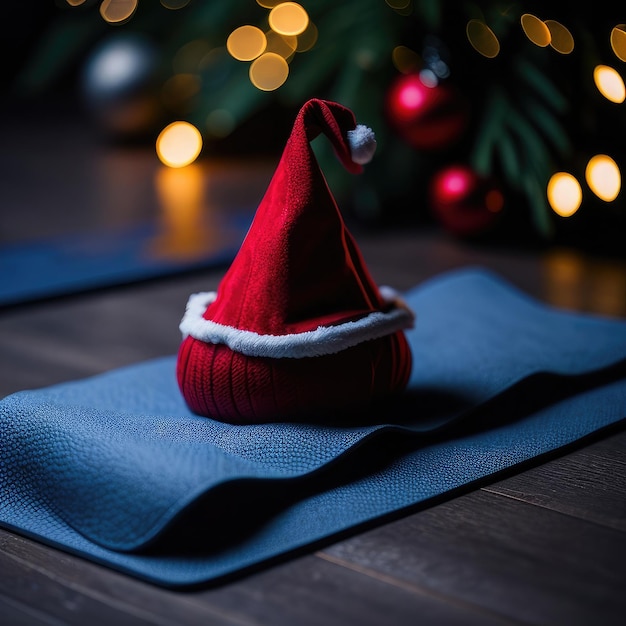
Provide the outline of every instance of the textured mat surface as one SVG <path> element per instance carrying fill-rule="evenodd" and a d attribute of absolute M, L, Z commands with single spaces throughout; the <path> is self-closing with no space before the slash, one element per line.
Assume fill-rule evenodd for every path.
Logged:
<path fill-rule="evenodd" d="M 416 328 L 408 333 L 415 363 L 407 393 L 352 424 L 298 423 L 234 426 L 196 416 L 186 408 L 176 385 L 174 356 L 133 365 L 87 379 L 13 394 L 0 402 L 0 525 L 163 586 L 182 586 L 216 582 L 360 526 L 557 449 L 626 417 L 626 322 L 559 311 L 531 299 L 489 272 L 466 268 L 433 279 L 404 294 L 417 316 Z"/>

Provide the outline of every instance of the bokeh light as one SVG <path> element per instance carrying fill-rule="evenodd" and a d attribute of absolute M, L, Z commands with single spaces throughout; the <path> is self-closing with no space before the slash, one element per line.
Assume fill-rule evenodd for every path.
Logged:
<path fill-rule="evenodd" d="M 234 58 L 240 61 L 250 61 L 255 59 L 261 55 L 265 50 L 267 43 L 266 37 L 262 30 L 252 25 L 244 25 L 234 30 L 229 36 L 227 40 L 227 50 Z"/>
<path fill-rule="evenodd" d="M 606 65 L 599 65 L 594 68 L 593 76 L 596 86 L 602 95 L 610 101 L 618 104 L 623 102 L 626 96 L 626 89 L 622 78 L 616 70 Z"/>
<path fill-rule="evenodd" d="M 395 112 L 398 117 L 402 119 L 411 119 L 417 110 L 418 111 L 426 101 L 426 89 L 429 89 L 419 80 L 413 80 L 403 85 L 398 94 L 396 111 Z"/>
<path fill-rule="evenodd" d="M 547 197 L 550 205 L 554 212 L 563 217 L 568 217 L 574 214 L 580 207 L 582 200 L 582 189 L 577 179 L 572 175 L 566 172 L 556 172 L 550 179 L 547 186 Z"/>
<path fill-rule="evenodd" d="M 308 25 L 304 32 L 297 36 L 297 43 L 296 52 L 305 52 L 311 50 L 317 42 L 318 38 L 318 30 L 315 24 L 311 21 L 309 21 Z"/>
<path fill-rule="evenodd" d="M 488 58 L 494 58 L 500 53 L 500 44 L 496 36 L 490 28 L 483 22 L 476 19 L 471 19 L 466 26 L 466 34 L 469 41 L 476 51 Z"/>
<path fill-rule="evenodd" d="M 385 0 L 386 4 L 390 7 L 395 11 L 401 15 L 409 15 L 412 8 L 412 0 Z"/>
<path fill-rule="evenodd" d="M 612 29 L 610 37 L 610 44 L 615 55 L 622 61 L 626 62 L 626 24 L 619 24 Z"/>
<path fill-rule="evenodd" d="M 585 170 L 585 176 L 587 183 L 594 194 L 604 201 L 609 202 L 613 201 L 619 194 L 621 187 L 621 176 L 620 171 L 615 161 L 610 157 L 602 153 L 591 158 L 588 163 Z"/>
<path fill-rule="evenodd" d="M 276 32 L 283 35 L 299 35 L 305 31 L 309 22 L 309 17 L 305 9 L 300 5 L 294 2 L 283 2 L 272 9 L 268 17 L 270 28 Z"/>
<path fill-rule="evenodd" d="M 177 10 L 183 8 L 189 4 L 190 0 L 160 0 L 161 4 L 166 8 L 172 10 Z"/>
<path fill-rule="evenodd" d="M 111 24 L 122 24 L 130 20 L 136 11 L 138 6 L 138 0 L 103 0 L 99 10 L 101 15 L 104 20 Z"/>
<path fill-rule="evenodd" d="M 494 213 L 499 213 L 504 207 L 504 196 L 502 192 L 498 189 L 490 189 L 485 195 L 485 206 L 489 212 Z"/>
<path fill-rule="evenodd" d="M 257 4 L 264 8 L 272 9 L 273 8 L 279 4 L 280 4 L 285 0 L 256 0 Z"/>
<path fill-rule="evenodd" d="M 421 64 L 421 60 L 419 56 L 416 52 L 404 45 L 400 45 L 395 47 L 392 52 L 392 62 L 397 70 L 404 74 L 409 74 L 417 72 L 419 69 Z"/>
<path fill-rule="evenodd" d="M 271 52 L 279 55 L 289 62 L 295 54 L 297 46 L 297 36 L 287 36 L 281 35 L 269 29 L 265 34 L 267 42 L 265 52 Z"/>
<path fill-rule="evenodd" d="M 526 13 L 521 16 L 520 20 L 523 31 L 531 42 L 540 47 L 545 47 L 549 45 L 551 41 L 551 34 L 549 29 L 545 22 L 532 14 Z"/>
<path fill-rule="evenodd" d="M 66 0 L 67 4 L 68 4 L 71 6 L 79 6 L 84 3 L 85 3 L 86 0 Z"/>
<path fill-rule="evenodd" d="M 249 76 L 251 81 L 254 86 L 263 91 L 272 91 L 280 87 L 287 79 L 289 72 L 289 67 L 285 59 L 276 53 L 269 52 L 263 54 L 250 65 Z"/>
<path fill-rule="evenodd" d="M 190 164 L 196 160 L 201 151 L 203 142 L 201 134 L 196 127 L 187 122 L 181 121 L 175 121 L 164 128 L 159 135 L 156 142 L 156 149 L 159 159 L 167 166 L 176 168 L 183 167 Z"/>
<path fill-rule="evenodd" d="M 474 180 L 469 171 L 463 168 L 450 168 L 441 177 L 439 181 L 439 186 L 440 196 L 444 202 L 452 202 L 456 201 L 460 198 L 464 198 L 472 189 L 474 185 Z"/>
<path fill-rule="evenodd" d="M 411 0 L 385 0 L 386 4 L 392 8 L 395 9 L 405 9 L 411 2 Z"/>
<path fill-rule="evenodd" d="M 544 24 L 548 27 L 551 37 L 550 42 L 550 46 L 558 52 L 562 54 L 570 54 L 574 48 L 574 40 L 569 30 L 562 24 L 554 20 L 545 20 Z"/>

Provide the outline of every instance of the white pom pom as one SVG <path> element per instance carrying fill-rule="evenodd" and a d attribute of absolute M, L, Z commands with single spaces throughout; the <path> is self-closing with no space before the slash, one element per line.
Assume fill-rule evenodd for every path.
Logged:
<path fill-rule="evenodd" d="M 369 128 L 363 125 L 357 125 L 355 129 L 347 132 L 347 136 L 350 148 L 352 160 L 358 164 L 365 164 L 371 161 L 374 155 L 376 148 L 376 141 L 374 132 Z"/>

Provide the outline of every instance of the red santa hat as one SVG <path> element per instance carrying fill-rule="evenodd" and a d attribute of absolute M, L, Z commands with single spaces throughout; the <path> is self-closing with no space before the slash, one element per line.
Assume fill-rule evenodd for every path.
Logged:
<path fill-rule="evenodd" d="M 357 126 L 352 111 L 339 104 L 314 98 L 301 107 L 277 168 L 239 252 L 216 291 L 191 295 L 180 328 L 184 337 L 178 353 L 177 378 L 183 397 L 194 412 L 224 421 L 242 423 L 308 419 L 321 421 L 366 407 L 373 399 L 404 389 L 411 369 L 411 353 L 402 331 L 413 324 L 414 316 L 394 291 L 375 286 L 356 243 L 347 228 L 309 143 L 322 132 L 329 138 L 338 157 L 347 170 L 358 175 L 372 157 L 376 146 L 373 132 L 365 126 Z"/>

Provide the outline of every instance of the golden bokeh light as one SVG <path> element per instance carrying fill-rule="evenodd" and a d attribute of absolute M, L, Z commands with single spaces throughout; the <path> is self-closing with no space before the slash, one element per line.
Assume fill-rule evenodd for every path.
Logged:
<path fill-rule="evenodd" d="M 195 161 L 201 152 L 203 143 L 201 134 L 197 128 L 188 122 L 180 121 L 175 121 L 164 128 L 159 135 L 156 142 L 156 149 L 159 159 L 166 165 L 170 167 L 177 168 L 183 167 L 188 165 Z"/>
<path fill-rule="evenodd" d="M 579 208 L 582 201 L 582 189 L 577 179 L 571 174 L 564 172 L 556 172 L 550 179 L 547 186 L 547 197 L 550 205 L 554 212 L 563 217 L 568 217 L 574 214 Z"/>
<path fill-rule="evenodd" d="M 183 8 L 189 4 L 190 0 L 160 0 L 162 6 L 168 9 L 173 10 L 177 10 Z"/>
<path fill-rule="evenodd" d="M 138 6 L 138 0 L 103 0 L 99 9 L 101 17 L 107 22 L 111 24 L 123 24 L 130 20 L 136 11 Z"/>
<path fill-rule="evenodd" d="M 385 0 L 386 4 L 391 8 L 398 14 L 403 16 L 407 16 L 411 15 L 414 9 L 413 0 Z"/>
<path fill-rule="evenodd" d="M 585 170 L 585 176 L 587 183 L 594 194 L 605 202 L 611 202 L 618 196 L 621 188 L 621 176 L 620 171 L 615 161 L 610 157 L 602 153 L 591 158 L 588 163 Z"/>
<path fill-rule="evenodd" d="M 623 102 L 626 96 L 626 88 L 623 80 L 620 74 L 614 69 L 605 65 L 599 65 L 594 68 L 593 76 L 595 84 L 602 95 L 610 101 L 618 104 Z"/>
<path fill-rule="evenodd" d="M 265 52 L 271 52 L 279 55 L 289 62 L 295 54 L 298 41 L 296 36 L 287 36 L 281 35 L 269 29 L 265 34 L 267 41 Z"/>
<path fill-rule="evenodd" d="M 82 4 L 84 4 L 86 0 L 66 0 L 67 4 L 74 7 L 79 6 Z"/>
<path fill-rule="evenodd" d="M 550 46 L 558 52 L 562 54 L 570 54 L 574 48 L 574 40 L 572 35 L 566 27 L 560 23 L 554 20 L 547 20 L 543 23 L 548 27 L 551 37 L 550 42 Z"/>
<path fill-rule="evenodd" d="M 551 35 L 550 30 L 544 21 L 533 15 L 528 13 L 521 15 L 520 21 L 523 31 L 531 42 L 540 47 L 545 47 L 549 45 L 551 41 Z"/>
<path fill-rule="evenodd" d="M 297 43 L 296 52 L 300 53 L 311 50 L 317 42 L 318 38 L 318 30 L 315 24 L 311 21 L 309 21 L 308 25 L 304 32 L 297 36 Z"/>
<path fill-rule="evenodd" d="M 257 4 L 264 8 L 272 9 L 273 8 L 279 4 L 280 4 L 285 0 L 256 0 Z"/>
<path fill-rule="evenodd" d="M 385 0 L 386 4 L 393 9 L 398 13 L 402 15 L 409 15 L 409 13 L 412 8 L 412 0 Z"/>
<path fill-rule="evenodd" d="M 612 29 L 610 37 L 610 43 L 614 53 L 621 61 L 626 62 L 626 24 L 619 24 Z"/>
<path fill-rule="evenodd" d="M 404 45 L 400 45 L 395 47 L 392 52 L 392 62 L 397 70 L 404 74 L 410 74 L 420 70 L 421 62 L 420 56 L 416 52 Z"/>
<path fill-rule="evenodd" d="M 268 17 L 270 28 L 281 35 L 298 35 L 304 32 L 308 26 L 309 20 L 308 14 L 302 6 L 294 2 L 283 2 L 272 9 Z"/>
<path fill-rule="evenodd" d="M 395 9 L 400 9 L 398 10 L 405 9 L 411 2 L 411 0 L 385 0 L 386 4 L 392 8 Z"/>
<path fill-rule="evenodd" d="M 287 61 L 281 56 L 275 53 L 269 52 L 260 56 L 251 64 L 249 72 L 250 80 L 255 87 L 263 91 L 272 91 L 280 87 L 287 79 L 289 72 L 289 67 Z"/>
<path fill-rule="evenodd" d="M 488 58 L 494 58 L 500 53 L 500 44 L 494 32 L 483 22 L 476 19 L 471 19 L 466 26 L 466 34 L 469 41 L 476 51 Z"/>
<path fill-rule="evenodd" d="M 236 59 L 240 61 L 252 61 L 261 55 L 265 50 L 267 43 L 266 37 L 262 30 L 255 26 L 249 25 L 244 25 L 234 30 L 228 37 L 226 46 L 229 53 Z"/>

